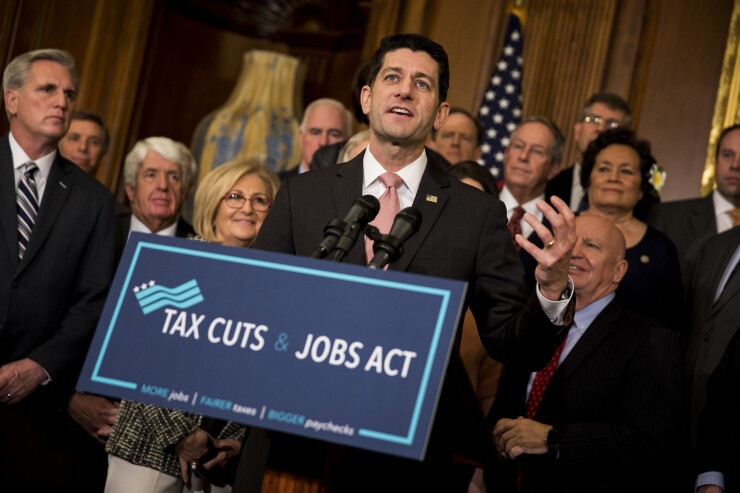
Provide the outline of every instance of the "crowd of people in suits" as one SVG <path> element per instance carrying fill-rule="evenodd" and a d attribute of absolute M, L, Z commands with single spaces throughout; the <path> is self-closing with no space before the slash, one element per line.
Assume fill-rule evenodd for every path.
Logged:
<path fill-rule="evenodd" d="M 79 83 L 71 55 L 58 49 L 39 50 L 19 55 L 4 69 L 3 94 L 11 131 L 0 140 L 0 466 L 6 491 L 188 492 L 197 476 L 210 480 L 209 491 L 259 492 L 271 467 L 291 471 L 320 491 L 649 491 L 734 491 L 738 487 L 736 442 L 740 437 L 740 276 L 735 276 L 740 259 L 740 124 L 723 129 L 716 148 L 716 190 L 706 198 L 660 203 L 659 193 L 664 177 L 648 143 L 630 130 L 632 116 L 628 104 L 616 94 L 600 92 L 587 99 L 573 128 L 580 161 L 564 168 L 565 136 L 547 116 L 527 116 L 512 131 L 505 154 L 502 188 L 480 164 L 481 128 L 471 113 L 448 104 L 449 64 L 444 47 L 418 34 L 400 34 L 384 37 L 373 58 L 358 71 L 356 119 L 368 128 L 352 136 L 352 112 L 336 100 L 322 98 L 307 105 L 300 128 L 303 153 L 295 168 L 278 176 L 256 158 L 225 163 L 198 180 L 196 162 L 186 145 L 161 136 L 139 140 L 124 159 L 125 207 L 93 177 L 106 158 L 110 137 L 102 120 L 92 112 L 74 112 Z M 119 401 L 75 391 L 76 380 L 128 235 L 133 231 L 309 256 L 322 239 L 322 227 L 367 193 L 422 212 L 424 222 L 389 269 L 466 281 L 468 285 L 460 334 L 447 371 L 425 460 L 415 461 L 348 447 L 340 447 L 132 401 Z M 459 415 L 460 399 L 477 399 L 492 453 L 469 454 L 469 434 L 481 432 Z M 358 265 L 368 263 L 364 242 L 357 241 L 344 260 Z M 195 195 L 192 225 L 183 217 L 183 204 Z"/>

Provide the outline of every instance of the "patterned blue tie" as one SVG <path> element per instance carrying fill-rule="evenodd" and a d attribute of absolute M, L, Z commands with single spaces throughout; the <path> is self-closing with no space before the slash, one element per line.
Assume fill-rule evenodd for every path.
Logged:
<path fill-rule="evenodd" d="M 24 165 L 25 168 L 18 186 L 18 194 L 17 198 L 19 257 L 22 259 L 27 247 L 33 227 L 37 217 L 39 205 L 38 198 L 38 194 L 34 174 L 38 169 L 37 165 L 33 162 L 29 162 Z"/>

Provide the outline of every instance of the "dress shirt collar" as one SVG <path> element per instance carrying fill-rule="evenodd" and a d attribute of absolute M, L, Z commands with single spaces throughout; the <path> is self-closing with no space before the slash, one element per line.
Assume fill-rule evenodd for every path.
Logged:
<path fill-rule="evenodd" d="M 730 210 L 735 208 L 735 206 L 718 192 L 716 189 L 713 193 L 713 201 L 715 212 L 718 215 L 726 213 Z"/>
<path fill-rule="evenodd" d="M 566 341 L 560 356 L 559 363 L 564 361 L 590 326 L 594 320 L 615 297 L 615 293 L 613 292 L 606 296 L 590 304 L 584 308 L 575 312 L 573 324 L 570 327 L 566 337 Z"/>
<path fill-rule="evenodd" d="M 728 230 L 733 227 L 733 220 L 729 213 L 729 211 L 735 208 L 734 204 L 733 204 L 724 197 L 716 190 L 715 190 L 712 195 L 713 204 L 717 227 L 717 232 L 720 233 Z"/>
<path fill-rule="evenodd" d="M 536 207 L 536 202 L 542 199 L 543 201 L 546 195 L 543 194 L 523 204 L 518 203 L 506 186 L 504 186 L 499 196 L 500 200 L 505 204 L 507 211 L 507 219 L 510 220 L 516 207 L 521 205 L 525 212 L 528 212 L 534 216 L 537 220 L 541 222 L 544 216 L 542 212 Z M 529 238 L 535 230 L 522 218 L 520 222 L 522 230 L 522 236 L 525 238 Z"/>
<path fill-rule="evenodd" d="M 419 188 L 422 177 L 426 167 L 427 161 L 426 151 L 423 150 L 420 156 L 414 161 L 400 170 L 396 172 L 404 181 L 404 185 L 400 187 L 398 191 L 401 209 L 411 206 Z M 377 178 L 386 171 L 373 155 L 368 147 L 365 152 L 363 158 L 363 194 L 371 194 L 378 197 L 385 191 L 385 187 Z"/>
<path fill-rule="evenodd" d="M 45 185 L 48 178 L 52 165 L 57 153 L 56 149 L 48 154 L 37 159 L 31 159 L 25 152 L 14 138 L 12 132 L 9 133 L 9 143 L 11 151 L 14 169 L 16 172 L 16 185 L 20 178 L 21 172 L 20 167 L 29 161 L 33 161 L 40 170 L 36 175 L 37 188 L 42 188 L 41 179 Z"/>
<path fill-rule="evenodd" d="M 538 210 L 535 203 L 539 200 L 544 200 L 545 196 L 544 193 L 523 204 L 519 204 L 505 185 L 504 186 L 499 197 L 501 201 L 505 204 L 507 211 L 507 217 L 510 219 L 515 208 L 520 205 L 525 211 L 530 213 L 541 221 L 543 216 L 542 212 Z"/>
<path fill-rule="evenodd" d="M 129 234 L 132 232 L 153 233 L 149 228 L 132 213 L 131 215 L 130 228 Z M 174 237 L 176 233 L 177 225 L 177 220 L 172 225 L 165 228 L 155 233 L 162 236 Z"/>
<path fill-rule="evenodd" d="M 593 321 L 615 297 L 615 293 L 613 292 L 602 298 L 575 312 L 574 317 L 574 325 L 580 328 L 584 331 L 590 326 Z"/>

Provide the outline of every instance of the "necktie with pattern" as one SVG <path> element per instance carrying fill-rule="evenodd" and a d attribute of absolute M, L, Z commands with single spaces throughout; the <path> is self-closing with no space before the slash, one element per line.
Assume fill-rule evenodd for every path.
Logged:
<path fill-rule="evenodd" d="M 19 258 L 22 258 L 27 248 L 32 230 L 37 218 L 39 206 L 37 189 L 34 175 L 38 168 L 34 162 L 29 162 L 24 165 L 23 175 L 18 185 L 17 201 L 18 231 Z"/>
<path fill-rule="evenodd" d="M 733 227 L 740 225 L 740 208 L 736 208 L 729 210 L 728 213 L 731 217 L 733 222 Z"/>
<path fill-rule="evenodd" d="M 380 209 L 376 217 L 370 224 L 376 227 L 381 234 L 388 234 L 396 216 L 400 210 L 400 203 L 397 191 L 398 187 L 403 184 L 403 179 L 397 174 L 390 172 L 386 172 L 379 176 L 379 181 L 387 187 L 386 191 L 379 199 Z M 365 242 L 366 252 L 366 259 L 368 263 L 373 257 L 373 246 L 374 242 L 367 238 Z"/>
<path fill-rule="evenodd" d="M 543 396 L 546 388 L 553 376 L 557 368 L 561 354 L 567 339 L 567 334 L 556 350 L 551 359 L 545 367 L 536 373 L 529 395 L 527 402 L 527 418 L 533 420 Z"/>
<path fill-rule="evenodd" d="M 526 404 L 526 417 L 533 420 L 537 410 L 544 394 L 546 388 L 552 378 L 557 367 L 564 347 L 567 340 L 567 333 L 566 336 L 556 350 L 551 359 L 545 367 L 536 373 Z M 523 481 L 523 469 L 520 462 L 517 467 L 516 484 L 516 490 L 521 492 Z"/>
<path fill-rule="evenodd" d="M 521 206 L 517 206 L 514 210 L 511 218 L 508 223 L 508 228 L 511 232 L 513 244 L 518 250 L 519 246 L 515 240 L 516 234 L 522 234 L 521 220 L 525 212 Z"/>

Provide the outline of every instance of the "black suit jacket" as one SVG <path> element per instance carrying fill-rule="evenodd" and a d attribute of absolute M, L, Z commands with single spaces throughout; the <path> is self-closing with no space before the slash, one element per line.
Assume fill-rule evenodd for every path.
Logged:
<path fill-rule="evenodd" d="M 694 470 L 696 474 L 712 471 L 723 472 L 725 485 L 724 491 L 729 492 L 737 491 L 740 486 L 740 449 L 737 445 L 740 438 L 740 332 L 736 332 L 726 349 L 720 362 L 708 381 L 707 396 L 707 403 L 698 423 L 698 442 L 695 459 L 696 465 Z"/>
<path fill-rule="evenodd" d="M 503 204 L 490 196 L 449 177 L 445 169 L 430 156 L 414 202 L 423 218 L 420 230 L 405 243 L 403 255 L 389 269 L 460 280 L 468 282 L 467 303 L 475 316 L 482 340 L 490 354 L 503 362 L 518 361 L 520 365 L 535 369 L 544 366 L 564 334 L 562 328 L 553 326 L 545 316 L 536 297 L 526 298 L 521 263 L 512 245 Z M 331 219 L 343 217 L 362 192 L 364 152 L 348 163 L 299 175 L 284 182 L 255 243 L 255 248 L 309 256 L 323 238 L 323 228 Z M 447 399 L 453 392 L 448 378 L 442 395 L 426 461 L 422 463 L 346 448 L 338 471 L 337 492 L 349 488 L 387 488 L 391 485 L 415 487 L 444 487 L 453 485 L 452 456 L 464 423 L 447 422 L 439 417 L 452 406 L 461 404 Z M 365 265 L 364 243 L 359 240 L 347 255 L 346 262 Z M 459 360 L 455 356 L 450 365 L 459 368 Z M 402 473 L 400 484 L 395 477 Z"/>
<path fill-rule="evenodd" d="M 545 195 L 548 202 L 553 195 L 558 197 L 570 205 L 572 191 L 573 173 L 574 175 L 573 166 L 562 170 L 551 180 L 547 184 Z"/>
<path fill-rule="evenodd" d="M 536 286 L 535 270 L 538 264 L 535 258 L 524 249 L 520 248 L 518 251 L 521 262 L 524 269 L 525 277 L 525 284 L 528 293 L 532 293 Z M 537 233 L 533 231 L 528 237 L 528 240 L 538 247 L 542 248 L 544 245 L 541 239 Z M 545 217 L 542 222 L 547 229 L 551 230 L 551 226 Z"/>
<path fill-rule="evenodd" d="M 18 405 L 0 407 L 0 460 L 6 480 L 18 478 L 25 488 L 33 489 L 34 481 L 65 473 L 65 466 L 55 467 L 56 461 L 72 455 L 70 447 L 57 450 L 65 424 L 61 421 L 98 320 L 103 307 L 114 269 L 114 210 L 112 194 L 92 177 L 58 154 L 53 163 L 28 247 L 22 261 L 18 260 L 15 180 L 8 135 L 0 138 L 0 365 L 28 357 L 41 365 L 51 376 L 51 382 L 38 388 Z M 38 463 L 44 463 L 45 475 L 38 475 Z"/>
<path fill-rule="evenodd" d="M 605 492 L 642 491 L 654 478 L 660 486 L 656 491 L 678 491 L 667 486 L 672 477 L 664 474 L 677 449 L 674 445 L 679 435 L 680 372 L 678 336 L 665 327 L 624 307 L 617 297 L 603 309 L 557 369 L 544 394 L 534 420 L 555 426 L 560 431 L 560 456 L 556 459 L 546 455 L 526 455 L 515 461 L 504 461 L 496 465 L 489 477 L 489 491 L 513 492 L 517 466 L 522 463 L 524 492 L 529 492 Z M 514 365 L 507 366 L 491 414 L 491 427 L 502 417 L 513 418 L 526 415 L 527 384 L 531 373 Z"/>
<path fill-rule="evenodd" d="M 728 282 L 716 303 L 714 297 L 725 269 L 740 241 L 740 227 L 735 227 L 721 234 L 709 238 L 701 249 L 688 294 L 690 305 L 690 328 L 686 364 L 691 387 L 691 411 L 692 437 L 695 437 L 696 423 L 706 403 L 706 395 L 707 381 L 716 368 L 730 341 L 740 327 L 740 275 L 736 274 Z"/>
<path fill-rule="evenodd" d="M 648 220 L 650 224 L 667 235 L 675 244 L 680 261 L 684 286 L 688 286 L 701 248 L 706 240 L 717 233 L 717 228 L 712 193 L 703 198 L 691 199 L 657 204 L 652 207 Z"/>
<path fill-rule="evenodd" d="M 278 174 L 279 178 L 281 182 L 288 178 L 292 176 L 297 176 L 299 173 L 300 175 L 299 171 L 300 163 L 299 164 L 292 168 L 285 170 L 280 171 Z"/>
<path fill-rule="evenodd" d="M 116 227 L 115 234 L 115 258 L 117 262 L 120 259 L 129 237 L 131 224 L 131 210 L 117 202 L 115 216 Z M 183 218 L 179 216 L 175 233 L 175 237 L 187 238 L 196 234 L 191 224 Z"/>

